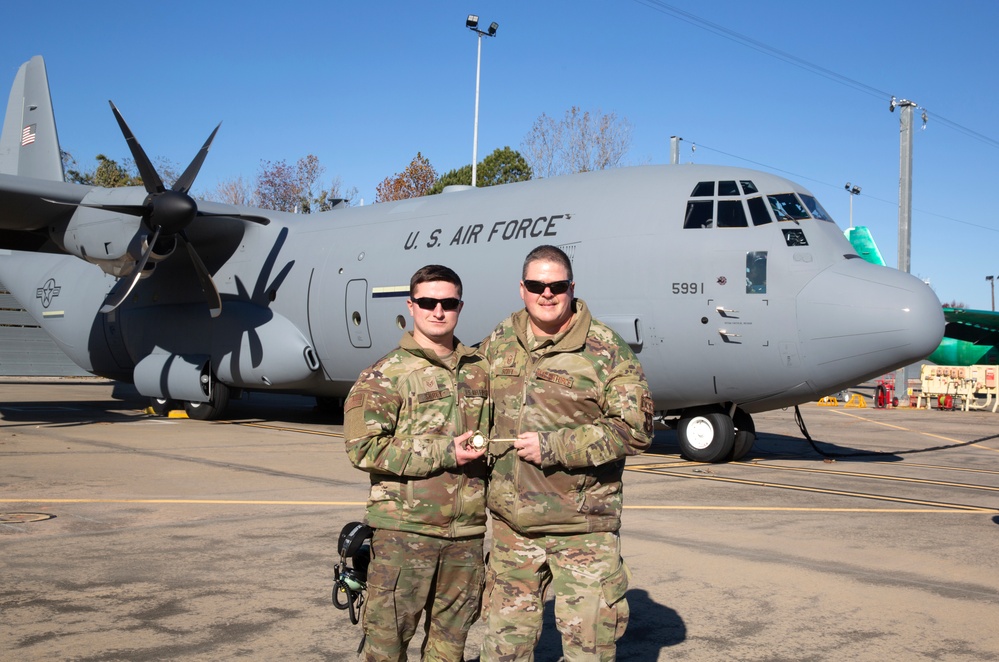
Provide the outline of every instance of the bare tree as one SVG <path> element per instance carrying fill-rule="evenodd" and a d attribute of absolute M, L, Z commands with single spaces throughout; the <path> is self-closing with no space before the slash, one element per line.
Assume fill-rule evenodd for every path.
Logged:
<path fill-rule="evenodd" d="M 561 120 L 556 120 L 543 113 L 535 122 L 531 130 L 524 139 L 522 152 L 536 177 L 548 177 L 617 167 L 630 147 L 632 125 L 626 118 L 619 118 L 614 112 L 603 114 L 599 109 L 593 113 L 572 105 Z"/>
<path fill-rule="evenodd" d="M 219 182 L 214 190 L 208 192 L 204 195 L 204 199 L 228 204 L 239 205 L 252 205 L 254 202 L 253 192 L 249 184 L 241 174 L 235 178 Z"/>

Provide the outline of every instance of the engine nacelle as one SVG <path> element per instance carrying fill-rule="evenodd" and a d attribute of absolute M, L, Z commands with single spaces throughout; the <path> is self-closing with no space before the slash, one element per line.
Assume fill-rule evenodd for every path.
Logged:
<path fill-rule="evenodd" d="M 118 206 L 137 206 L 142 204 L 148 194 L 140 186 L 114 189 L 95 189 L 87 194 L 67 224 L 61 228 L 52 228 L 51 235 L 53 240 L 68 252 L 99 266 L 108 274 L 118 277 L 129 274 L 142 254 L 143 243 L 147 233 L 143 231 L 141 217 L 113 211 L 109 207 Z"/>
<path fill-rule="evenodd" d="M 145 357 L 136 365 L 133 375 L 135 386 L 139 393 L 148 396 L 194 402 L 209 402 L 210 358 L 204 355 L 184 356 L 176 354 L 154 353 Z"/>

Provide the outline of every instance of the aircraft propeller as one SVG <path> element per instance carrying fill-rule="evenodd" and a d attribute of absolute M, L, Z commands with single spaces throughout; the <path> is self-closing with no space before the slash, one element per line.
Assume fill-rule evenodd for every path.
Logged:
<path fill-rule="evenodd" d="M 126 299 L 142 275 L 145 266 L 157 243 L 161 238 L 179 240 L 185 247 L 197 274 L 202 289 L 207 300 L 212 318 L 221 315 L 221 301 L 219 293 L 205 264 L 186 236 L 185 229 L 196 217 L 224 215 L 262 224 L 270 223 L 268 219 L 257 216 L 233 214 L 213 214 L 200 211 L 196 202 L 189 194 L 190 190 L 221 124 L 216 127 L 189 165 L 170 189 L 166 188 L 161 178 L 113 102 L 108 101 L 128 145 L 148 195 L 141 205 L 117 205 L 101 204 L 100 208 L 131 215 L 141 216 L 143 223 L 152 234 L 127 283 L 120 283 L 108 296 L 100 311 L 105 314 L 113 311 Z"/>

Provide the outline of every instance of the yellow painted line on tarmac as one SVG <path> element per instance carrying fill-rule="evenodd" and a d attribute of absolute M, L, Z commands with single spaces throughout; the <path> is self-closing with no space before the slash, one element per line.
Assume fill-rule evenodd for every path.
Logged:
<path fill-rule="evenodd" d="M 912 429 L 875 420 L 848 412 L 836 410 L 830 410 L 835 413 L 878 425 L 902 431 L 909 432 L 953 443 L 967 443 L 968 440 L 963 440 Z M 999 449 L 993 448 L 979 444 L 970 444 L 970 446 L 999 453 Z"/>
<path fill-rule="evenodd" d="M 337 501 L 299 501 L 253 500 L 199 499 L 87 499 L 83 498 L 65 499 L 48 498 L 28 499 L 0 498 L 0 503 L 13 504 L 110 504 L 223 505 L 342 506 L 363 507 L 367 502 Z M 624 505 L 625 510 L 713 511 L 764 512 L 817 512 L 840 513 L 909 514 L 920 513 L 958 513 L 963 514 L 989 512 L 981 510 L 903 509 L 805 507 L 708 506 L 700 505 Z"/>
<path fill-rule="evenodd" d="M 840 513 L 883 513 L 900 514 L 921 513 L 978 514 L 997 511 L 968 510 L 918 509 L 866 508 L 803 507 L 725 506 L 662 505 L 661 505 L 624 505 L 625 510 L 669 510 L 692 511 L 728 511 L 751 512 L 817 512 Z"/>
<path fill-rule="evenodd" d="M 79 498 L 67 499 L 45 498 L 32 499 L 28 498 L 0 498 L 0 503 L 30 503 L 49 504 L 102 503 L 115 504 L 164 504 L 187 505 L 291 505 L 330 506 L 365 506 L 367 502 L 335 501 L 289 501 L 267 500 L 239 500 L 217 499 L 109 499 Z"/>

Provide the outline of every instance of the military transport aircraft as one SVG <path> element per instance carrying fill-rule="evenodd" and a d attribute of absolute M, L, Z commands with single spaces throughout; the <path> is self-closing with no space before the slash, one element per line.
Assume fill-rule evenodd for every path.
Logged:
<path fill-rule="evenodd" d="M 111 105 L 143 180 L 143 187 L 109 189 L 65 183 L 44 63 L 37 56 L 18 70 L 0 142 L 0 280 L 72 359 L 91 373 L 130 382 L 160 410 L 181 401 L 192 418 L 221 417 L 229 399 L 251 390 L 312 394 L 324 405 L 344 397 L 359 371 L 395 345 L 408 323 L 404 305 L 411 273 L 427 263 L 447 264 L 462 276 L 466 303 L 458 331 L 465 342 L 478 342 L 506 315 L 522 306 L 517 287 L 523 258 L 537 244 L 557 244 L 572 257 L 578 294 L 636 350 L 647 374 L 658 412 L 677 429 L 683 455 L 698 461 L 736 460 L 749 451 L 756 436 L 751 414 L 813 400 L 927 356 L 939 343 L 944 325 L 940 302 L 925 284 L 910 275 L 862 260 L 814 196 L 794 182 L 762 171 L 700 165 L 645 166 L 579 174 L 478 189 L 454 186 L 439 195 L 303 215 L 193 200 L 189 193 L 212 138 L 171 188 L 163 183 L 120 113 Z"/>

